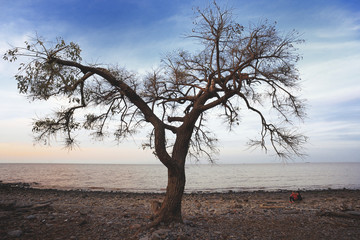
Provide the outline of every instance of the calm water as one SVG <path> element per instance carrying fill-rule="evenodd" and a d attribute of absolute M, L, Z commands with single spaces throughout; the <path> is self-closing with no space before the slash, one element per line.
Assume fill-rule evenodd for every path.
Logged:
<path fill-rule="evenodd" d="M 228 165 L 190 165 L 186 167 L 187 181 L 186 192 L 207 191 L 205 192 L 245 191 L 266 190 L 264 191 L 284 190 L 325 189 L 329 188 L 336 189 L 346 188 L 351 189 L 360 189 L 360 163 L 294 163 L 290 164 L 250 164 Z M 167 172 L 165 167 L 161 165 L 96 165 L 74 164 L 0 164 L 0 180 L 4 182 L 16 182 L 39 183 L 33 187 L 44 188 L 67 189 L 84 189 L 91 190 L 145 192 L 161 192 L 165 191 L 167 180 Z"/>

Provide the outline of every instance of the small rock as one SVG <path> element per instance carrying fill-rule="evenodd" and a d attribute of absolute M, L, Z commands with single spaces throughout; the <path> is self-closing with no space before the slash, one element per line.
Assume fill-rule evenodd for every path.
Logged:
<path fill-rule="evenodd" d="M 177 240 L 187 240 L 190 238 L 188 238 L 184 235 L 181 234 L 177 236 Z"/>
<path fill-rule="evenodd" d="M 130 226 L 130 229 L 137 229 L 141 227 L 141 225 L 139 224 L 134 224 Z"/>
<path fill-rule="evenodd" d="M 159 229 L 152 233 L 151 238 L 151 240 L 158 240 L 165 239 L 168 235 L 170 231 L 171 233 L 171 230 L 167 229 Z"/>
<path fill-rule="evenodd" d="M 12 237 L 20 237 L 23 233 L 23 231 L 21 230 L 15 230 L 8 232 L 8 235 Z"/>
<path fill-rule="evenodd" d="M 160 235 L 159 235 L 155 232 L 153 232 L 151 236 L 151 240 L 161 240 L 162 239 Z"/>
<path fill-rule="evenodd" d="M 31 220 L 36 218 L 36 216 L 34 215 L 30 215 L 26 217 L 26 219 Z"/>
<path fill-rule="evenodd" d="M 160 229 L 154 232 L 158 233 L 160 235 L 166 235 L 172 230 L 166 229 Z"/>
<path fill-rule="evenodd" d="M 185 220 L 183 221 L 185 225 L 194 226 L 195 226 L 193 222 L 189 220 Z"/>
<path fill-rule="evenodd" d="M 80 226 L 82 226 L 88 223 L 86 220 L 84 220 L 80 222 L 79 225 Z"/>
<path fill-rule="evenodd" d="M 83 209 L 82 209 L 79 211 L 80 215 L 87 215 L 88 213 L 88 211 Z"/>

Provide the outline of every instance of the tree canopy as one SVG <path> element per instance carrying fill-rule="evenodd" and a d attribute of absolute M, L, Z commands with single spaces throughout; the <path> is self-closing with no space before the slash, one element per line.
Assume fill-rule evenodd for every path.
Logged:
<path fill-rule="evenodd" d="M 285 34 L 279 31 L 276 25 L 265 21 L 245 27 L 234 20 L 231 10 L 221 8 L 215 3 L 209 7 L 196 10 L 197 16 L 192 31 L 187 37 L 195 40 L 202 46 L 202 50 L 195 52 L 179 50 L 167 55 L 162 61 L 158 69 L 141 76 L 116 66 L 101 65 L 84 63 L 81 56 L 81 49 L 78 44 L 59 38 L 53 43 L 38 37 L 26 42 L 24 47 L 16 47 L 8 51 L 4 56 L 5 60 L 14 61 L 21 57 L 26 60 L 20 63 L 19 72 L 15 77 L 18 83 L 19 92 L 27 95 L 34 100 L 47 100 L 54 98 L 67 99 L 67 103 L 52 116 L 35 121 L 33 128 L 37 140 L 47 143 L 51 137 L 61 133 L 68 147 L 75 143 L 74 132 L 80 129 L 90 130 L 95 137 L 103 137 L 111 128 L 116 139 L 121 140 L 133 134 L 143 127 L 151 125 L 152 129 L 145 147 L 150 147 L 165 166 L 182 175 L 184 163 L 189 153 L 197 159 L 205 154 L 211 161 L 216 139 L 206 127 L 209 114 L 220 114 L 229 129 L 240 123 L 239 114 L 249 111 L 258 115 L 261 128 L 259 139 L 250 141 L 250 145 L 259 146 L 266 150 L 271 146 L 279 157 L 303 156 L 302 146 L 306 141 L 306 137 L 294 130 L 294 119 L 304 119 L 304 101 L 296 95 L 299 88 L 300 79 L 296 64 L 301 58 L 297 52 L 296 45 L 302 42 L 297 31 L 292 31 Z M 275 121 L 266 114 L 267 108 L 276 112 L 279 118 Z"/>

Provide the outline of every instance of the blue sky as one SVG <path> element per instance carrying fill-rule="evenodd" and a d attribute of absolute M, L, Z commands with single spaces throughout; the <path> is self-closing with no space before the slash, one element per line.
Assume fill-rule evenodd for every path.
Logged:
<path fill-rule="evenodd" d="M 307 42 L 298 47 L 304 59 L 298 65 L 302 79 L 302 96 L 308 100 L 308 118 L 300 126 L 300 131 L 309 136 L 309 142 L 306 146 L 309 157 L 304 161 L 317 162 L 337 161 L 352 162 L 360 162 L 360 2 L 356 0 L 314 0 L 310 1 L 274 0 L 234 1 L 217 1 L 232 8 L 237 21 L 245 25 L 267 19 L 271 22 L 276 21 L 280 30 L 286 32 L 296 28 Z M 66 40 L 78 42 L 82 48 L 85 61 L 91 63 L 118 64 L 141 74 L 159 65 L 162 56 L 171 50 L 182 49 L 194 50 L 199 47 L 183 36 L 191 31 L 193 16 L 193 7 L 206 6 L 208 1 L 202 0 L 141 0 L 95 1 L 65 0 L 61 1 L 43 0 L 0 0 L 0 50 L 1 56 L 11 45 L 18 46 L 36 34 L 51 40 L 62 35 Z M 69 152 L 62 148 L 62 144 L 53 143 L 52 148 L 32 144 L 31 122 L 34 117 L 46 115 L 60 105 L 54 101 L 29 103 L 26 97 L 18 94 L 13 76 L 16 72 L 17 66 L 0 60 L 0 162 L 46 162 L 101 163 L 157 163 L 150 151 L 143 151 L 140 146 L 143 140 L 141 135 L 118 145 L 109 139 L 104 142 L 93 142 L 87 135 L 79 136 L 81 144 L 79 149 Z M 219 125 L 216 134 L 220 140 L 219 145 L 220 153 L 217 157 L 220 163 L 269 162 L 279 162 L 271 153 L 267 155 L 260 151 L 248 151 L 246 145 L 248 138 L 256 137 L 260 127 L 257 120 L 243 111 L 243 123 L 233 132 L 229 133 Z"/>

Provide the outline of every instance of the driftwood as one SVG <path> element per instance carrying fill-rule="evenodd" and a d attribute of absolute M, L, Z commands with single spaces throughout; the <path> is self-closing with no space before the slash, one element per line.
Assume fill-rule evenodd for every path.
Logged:
<path fill-rule="evenodd" d="M 327 211 L 325 212 L 319 212 L 318 215 L 321 216 L 335 217 L 344 218 L 360 219 L 360 213 L 359 211 L 355 211 L 337 212 Z"/>
<path fill-rule="evenodd" d="M 4 202 L 0 202 L 0 208 L 1 210 L 10 211 L 25 211 L 36 210 L 46 208 L 50 206 L 54 201 L 59 200 L 57 199 L 52 199 L 54 200 L 42 201 L 44 202 L 28 203 L 20 203 L 16 201 Z"/>
<path fill-rule="evenodd" d="M 260 204 L 259 208 L 260 207 L 262 209 L 281 209 L 285 207 L 281 205 L 274 205 L 266 203 L 267 204 Z"/>

